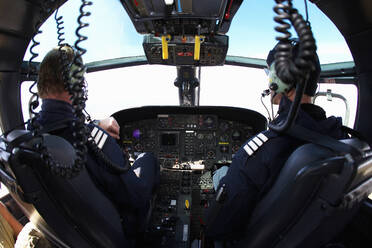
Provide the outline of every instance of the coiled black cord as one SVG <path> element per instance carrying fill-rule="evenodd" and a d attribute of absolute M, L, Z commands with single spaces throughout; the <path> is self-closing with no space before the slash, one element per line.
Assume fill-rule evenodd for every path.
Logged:
<path fill-rule="evenodd" d="M 80 43 L 88 39 L 88 37 L 81 34 L 81 30 L 89 26 L 89 24 L 82 21 L 84 17 L 90 16 L 90 12 L 83 10 L 88 6 L 93 4 L 89 1 L 83 0 L 80 9 L 80 14 L 77 20 L 79 25 L 75 33 L 78 38 L 74 45 L 76 50 L 76 55 L 73 62 L 76 68 L 72 73 L 72 77 L 77 83 L 70 83 L 68 89 L 72 97 L 71 97 L 76 119 L 72 125 L 76 128 L 73 134 L 74 138 L 78 141 L 74 145 L 80 155 L 86 154 L 87 148 L 86 144 L 95 156 L 103 162 L 111 172 L 118 174 L 124 173 L 128 171 L 130 167 L 122 167 L 117 165 L 106 156 L 96 145 L 93 140 L 88 140 L 88 129 L 85 124 L 85 116 L 83 112 L 85 109 L 85 102 L 87 99 L 87 93 L 85 81 L 83 74 L 86 70 L 86 67 L 83 63 L 81 57 L 86 53 L 86 49 L 80 46 Z"/>
<path fill-rule="evenodd" d="M 55 1 L 43 1 L 40 10 L 39 14 L 39 18 L 36 23 L 34 27 L 35 32 L 31 40 L 32 44 L 29 50 L 31 57 L 29 60 L 28 65 L 28 70 L 27 77 L 30 78 L 32 73 L 37 73 L 37 69 L 34 65 L 33 62 L 39 55 L 35 50 L 35 49 L 40 43 L 34 38 L 38 35 L 42 33 L 42 32 L 39 28 L 43 22 L 42 18 L 47 15 L 51 8 L 50 9 L 50 4 L 54 2 Z M 31 89 L 37 84 L 37 81 L 36 81 L 30 86 L 29 91 L 32 95 L 32 99 L 36 99 L 32 101 L 29 104 L 29 112 L 33 114 L 33 117 L 30 118 L 30 125 L 32 128 L 34 137 L 39 135 L 40 126 L 36 121 L 38 114 L 35 110 L 39 105 L 39 97 L 37 93 Z"/>
<path fill-rule="evenodd" d="M 36 41 L 35 37 L 43 32 L 41 30 L 37 30 L 37 31 L 33 37 L 32 36 L 32 40 L 31 38 L 32 44 L 29 50 L 31 57 L 28 63 L 28 71 L 27 78 L 30 78 L 31 74 L 32 73 L 36 73 L 36 68 L 33 64 L 33 60 L 38 57 L 39 54 L 35 51 L 35 49 L 39 44 L 40 46 L 40 42 Z"/>
<path fill-rule="evenodd" d="M 83 169 L 86 162 L 86 157 L 88 146 L 96 158 L 102 160 L 111 173 L 119 174 L 126 173 L 129 169 L 129 162 L 125 168 L 117 165 L 108 158 L 97 146 L 93 140 L 88 140 L 89 133 L 88 128 L 85 124 L 85 116 L 83 112 L 85 109 L 85 103 L 87 99 L 87 93 L 84 75 L 86 68 L 82 61 L 82 57 L 87 51 L 79 44 L 89 38 L 81 34 L 81 30 L 89 26 L 89 24 L 82 21 L 83 17 L 90 16 L 91 13 L 84 10 L 86 6 L 93 5 L 90 1 L 83 0 L 80 9 L 80 14 L 78 18 L 78 26 L 75 33 L 78 38 L 75 44 L 76 51 L 71 63 L 67 53 L 62 47 L 69 45 L 62 43 L 65 41 L 64 37 L 62 16 L 58 16 L 58 9 L 54 16 L 57 26 L 57 33 L 58 37 L 60 70 L 61 72 L 65 90 L 67 90 L 71 96 L 72 106 L 74 110 L 75 119 L 72 122 L 74 142 L 73 143 L 76 153 L 76 157 L 74 165 L 68 165 L 55 161 L 44 145 L 40 124 L 36 120 L 39 114 L 33 111 L 39 104 L 38 97 L 34 104 L 30 104 L 30 110 L 36 115 L 29 121 L 32 128 L 34 137 L 39 137 L 40 139 L 36 146 L 37 150 L 40 154 L 47 168 L 54 174 L 63 177 L 70 178 L 76 176 Z M 39 55 L 33 51 L 33 55 L 30 62 Z M 30 89 L 30 93 L 37 94 Z M 41 43 L 36 43 L 32 48 Z M 40 21 L 37 26 L 42 22 Z"/>
<path fill-rule="evenodd" d="M 58 45 L 58 46 L 62 46 L 64 44 L 65 38 L 63 36 L 66 34 L 63 32 L 64 28 L 63 23 L 64 25 L 63 16 L 58 16 L 58 10 L 59 10 L 58 8 L 55 12 L 55 14 L 54 18 L 56 22 L 57 33 Z"/>
<path fill-rule="evenodd" d="M 35 74 L 37 73 L 37 69 L 33 63 L 33 62 L 39 55 L 40 54 L 35 51 L 36 47 L 40 45 L 40 42 L 39 42 L 34 38 L 43 32 L 38 28 L 41 26 L 42 22 L 42 17 L 47 13 L 49 8 L 48 3 L 48 1 L 44 1 L 40 9 L 39 16 L 39 18 L 36 23 L 34 27 L 35 32 L 31 40 L 32 44 L 29 49 L 29 51 L 31 55 L 31 57 L 28 62 L 28 69 L 27 78 L 31 78 L 31 74 Z M 37 133 L 40 128 L 37 123 L 35 123 L 36 117 L 37 119 L 38 113 L 34 111 L 39 105 L 39 97 L 37 93 L 37 92 L 32 90 L 35 85 L 37 84 L 37 80 L 29 87 L 29 91 L 32 95 L 31 99 L 36 99 L 29 103 L 29 113 L 32 113 L 34 118 L 30 118 L 30 124 L 33 128 L 34 132 Z"/>
<path fill-rule="evenodd" d="M 88 141 L 88 147 L 94 156 L 98 159 L 102 161 L 108 170 L 110 172 L 114 174 L 119 174 L 126 173 L 130 168 L 129 160 L 128 162 L 127 160 L 126 167 L 122 167 L 118 165 L 112 161 L 105 155 L 101 149 L 99 149 L 93 139 Z"/>
<path fill-rule="evenodd" d="M 32 117 L 38 114 L 35 110 L 39 105 L 39 96 L 36 91 L 33 91 L 33 89 L 36 85 L 37 83 L 36 79 L 33 84 L 29 87 L 29 91 L 32 95 L 30 99 L 29 106 L 28 105 L 29 109 L 30 117 L 32 120 Z M 35 100 L 32 100 L 33 99 Z"/>
<path fill-rule="evenodd" d="M 310 27 L 298 12 L 298 10 L 292 7 L 291 0 L 282 0 L 276 0 L 277 4 L 274 8 L 274 10 L 277 15 L 274 19 L 280 26 L 275 27 L 275 30 L 284 35 L 276 38 L 279 42 L 275 56 L 275 67 L 277 74 L 284 82 L 293 83 L 298 83 L 299 80 L 304 79 L 306 74 L 314 67 L 313 63 L 316 51 L 315 41 Z M 292 58 L 291 47 L 291 33 L 288 31 L 291 26 L 286 20 L 290 21 L 299 37 L 299 51 L 296 58 Z M 282 3 L 286 1 L 288 1 L 288 5 Z"/>
<path fill-rule="evenodd" d="M 86 94 L 86 87 L 85 83 L 84 74 L 86 70 L 86 66 L 82 63 L 82 56 L 86 53 L 86 49 L 82 48 L 80 45 L 81 42 L 87 40 L 88 38 L 80 33 L 81 30 L 89 26 L 89 24 L 82 21 L 82 17 L 90 16 L 90 12 L 83 10 L 87 6 L 92 5 L 92 2 L 83 0 L 79 9 L 80 13 L 77 19 L 78 25 L 75 33 L 77 37 L 77 41 L 75 42 L 75 46 L 76 52 L 73 61 L 72 65 L 70 67 L 70 71 L 72 70 L 72 75 L 71 80 L 66 81 L 68 82 L 67 88 L 71 96 L 72 104 L 74 111 L 75 118 L 72 123 L 74 130 L 72 134 L 74 138 L 73 146 L 76 150 L 77 158 L 75 162 L 77 168 L 82 169 L 86 163 L 87 145 L 89 132 L 87 127 L 85 124 L 85 116 L 83 112 L 85 108 L 85 103 L 87 99 Z M 75 66 L 75 70 L 71 68 L 73 66 Z"/>
<path fill-rule="evenodd" d="M 83 0 L 80 9 L 80 14 L 77 20 L 79 25 L 76 30 L 77 41 L 75 43 L 75 48 L 74 57 L 71 64 L 67 56 L 67 54 L 62 48 L 69 45 L 63 44 L 59 48 L 61 70 L 64 83 L 65 83 L 65 88 L 69 93 L 71 95 L 72 105 L 76 119 L 72 120 L 74 142 L 73 145 L 76 151 L 77 159 L 76 159 L 74 168 L 78 173 L 84 166 L 88 147 L 92 153 L 96 158 L 102 160 L 111 173 L 119 174 L 127 172 L 130 167 L 121 167 L 113 162 L 98 148 L 93 139 L 88 140 L 89 132 L 87 127 L 85 124 L 85 116 L 83 112 L 85 109 L 85 103 L 87 99 L 85 79 L 84 78 L 84 74 L 86 70 L 86 67 L 83 63 L 82 57 L 87 51 L 79 44 L 89 38 L 81 34 L 81 30 L 89 26 L 89 24 L 82 21 L 84 17 L 90 16 L 90 12 L 83 10 L 88 6 L 92 5 L 92 2 Z M 66 171 L 65 174 L 72 174 L 73 172 Z"/>
<path fill-rule="evenodd" d="M 29 105 L 29 112 L 33 114 L 30 118 L 29 124 L 31 128 L 33 137 L 40 140 L 35 144 L 36 151 L 40 153 L 46 167 L 54 174 L 64 177 L 71 177 L 75 174 L 76 176 L 76 168 L 70 165 L 66 165 L 55 161 L 44 145 L 42 133 L 40 124 L 36 121 L 39 117 L 39 113 L 34 111 L 39 105 L 39 97 L 36 91 L 31 90 L 37 84 L 37 80 L 30 86 L 29 91 L 35 100 L 31 101 Z M 55 0 L 51 0 L 49 1 L 43 1 L 41 7 L 39 15 L 39 19 L 36 23 L 34 29 L 37 30 L 31 40 L 32 44 L 29 51 L 31 55 L 31 57 L 28 63 L 28 78 L 30 78 L 30 74 L 38 72 L 36 68 L 33 64 L 33 60 L 34 60 L 40 55 L 34 50 L 41 42 L 36 41 L 35 37 L 43 32 L 39 28 L 43 22 L 42 18 L 48 14 L 51 10 L 51 4 L 54 4 Z"/>
<path fill-rule="evenodd" d="M 316 44 L 310 26 L 299 13 L 297 9 L 293 8 L 291 0 L 275 0 L 277 4 L 274 8 L 274 12 L 278 15 L 273 18 L 279 25 L 274 29 L 283 35 L 275 38 L 279 41 L 276 49 L 275 60 L 275 69 L 278 76 L 285 83 L 296 85 L 296 93 L 295 98 L 292 104 L 286 121 L 280 125 L 269 124 L 269 128 L 278 132 L 285 132 L 292 124 L 298 112 L 302 96 L 305 90 L 310 71 L 315 68 Z M 289 30 L 292 24 L 299 38 L 299 50 L 296 58 L 292 58 L 291 46 L 291 34 Z"/>

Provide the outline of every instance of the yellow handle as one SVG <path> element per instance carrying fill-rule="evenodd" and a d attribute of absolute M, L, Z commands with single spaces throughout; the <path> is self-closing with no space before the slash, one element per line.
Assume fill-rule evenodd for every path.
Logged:
<path fill-rule="evenodd" d="M 164 35 L 160 38 L 162 38 L 162 58 L 163 60 L 167 60 L 168 58 L 168 42 L 170 41 L 171 37 L 170 35 Z"/>
<path fill-rule="evenodd" d="M 188 200 L 185 200 L 185 208 L 188 209 L 190 208 L 190 204 Z"/>
<path fill-rule="evenodd" d="M 204 36 L 196 35 L 195 37 L 194 54 L 194 60 L 200 60 L 200 45 L 204 40 L 205 37 Z"/>

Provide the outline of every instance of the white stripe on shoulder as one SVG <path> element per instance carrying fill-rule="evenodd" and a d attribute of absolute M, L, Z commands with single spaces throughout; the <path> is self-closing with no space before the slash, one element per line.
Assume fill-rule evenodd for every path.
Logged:
<path fill-rule="evenodd" d="M 94 127 L 91 133 L 91 135 L 94 139 L 99 129 L 96 127 Z"/>
<path fill-rule="evenodd" d="M 263 140 L 262 142 L 258 137 L 254 137 L 253 140 L 258 146 L 261 146 L 263 144 Z"/>
<path fill-rule="evenodd" d="M 108 136 L 108 135 L 104 133 L 103 136 L 99 142 L 98 146 L 101 150 L 103 146 L 104 145 L 106 140 Z"/>
<path fill-rule="evenodd" d="M 264 134 L 260 133 L 256 136 L 259 138 L 264 142 L 266 142 L 268 139 Z"/>
<path fill-rule="evenodd" d="M 260 148 L 265 142 L 269 140 L 270 139 L 263 134 L 261 132 L 254 137 L 243 147 L 246 152 L 247 152 L 248 156 L 250 156 Z"/>
<path fill-rule="evenodd" d="M 248 142 L 248 145 L 253 149 L 251 150 L 255 151 L 259 148 L 258 147 L 252 140 Z"/>
<path fill-rule="evenodd" d="M 103 133 L 100 129 L 94 139 L 96 144 L 98 144 L 100 140 L 104 133 Z"/>
<path fill-rule="evenodd" d="M 247 144 L 243 147 L 244 149 L 250 157 L 254 152 Z"/>

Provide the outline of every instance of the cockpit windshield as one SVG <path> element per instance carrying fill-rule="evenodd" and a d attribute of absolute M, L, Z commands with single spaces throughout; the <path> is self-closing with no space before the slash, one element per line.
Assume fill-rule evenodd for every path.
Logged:
<path fill-rule="evenodd" d="M 91 12 L 91 16 L 84 18 L 90 25 L 83 33 L 88 36 L 88 40 L 83 43 L 83 47 L 87 49 L 84 59 L 85 63 L 96 61 L 131 56 L 145 55 L 142 47 L 143 35 L 137 33 L 127 13 L 119 1 L 95 1 L 93 5 L 87 8 Z M 269 50 L 276 44 L 275 37 L 277 33 L 273 30 L 276 24 L 274 20 L 273 3 L 259 0 L 244 1 L 232 21 L 233 23 L 227 33 L 229 37 L 229 46 L 227 54 L 231 55 L 265 59 Z M 308 17 L 317 42 L 319 56 L 321 64 L 349 61 L 353 60 L 346 42 L 334 24 L 312 3 L 308 3 Z M 65 37 L 68 43 L 73 45 L 76 40 L 75 31 L 77 25 L 77 19 L 79 12 L 80 0 L 70 0 L 60 7 L 58 14 L 63 16 Z M 49 49 L 57 45 L 56 25 L 53 14 L 39 29 L 44 32 L 36 37 L 41 44 L 36 49 L 40 56 L 35 61 L 40 61 Z M 294 0 L 293 3 L 305 17 L 305 5 L 303 0 Z M 30 56 L 28 48 L 24 60 L 28 60 Z"/>
<path fill-rule="evenodd" d="M 175 66 L 151 65 L 135 66 L 88 73 L 86 77 L 88 84 L 88 96 L 87 109 L 90 114 L 96 118 L 104 117 L 121 109 L 149 105 L 179 105 L 177 89 L 174 85 L 177 74 Z M 95 1 L 93 5 L 87 8 L 92 14 L 83 20 L 89 23 L 89 27 L 83 30 L 84 35 L 88 35 L 88 40 L 81 44 L 87 51 L 83 58 L 85 63 L 134 56 L 144 56 L 144 50 L 142 46 L 143 36 L 137 32 L 124 8 L 119 1 Z M 252 109 L 267 116 L 267 111 L 260 101 L 262 91 L 267 88 L 267 77 L 263 70 L 239 66 L 218 66 L 202 67 L 200 77 L 200 105 L 216 105 L 240 107 Z M 273 3 L 257 0 L 244 1 L 235 16 L 228 32 L 229 39 L 227 55 L 261 59 L 266 59 L 267 54 L 276 42 L 275 38 L 277 34 L 274 30 L 275 23 L 273 19 Z M 351 54 L 343 37 L 332 22 L 318 9 L 312 3 L 308 3 L 308 15 L 317 43 L 319 56 L 321 64 L 348 61 L 352 61 Z M 76 20 L 79 13 L 79 1 L 70 0 L 58 9 L 58 16 L 63 16 L 65 37 L 67 43 L 74 44 L 76 40 L 75 31 L 77 24 Z M 54 14 L 39 28 L 44 32 L 36 37 L 41 44 L 34 49 L 40 54 L 34 61 L 41 61 L 46 52 L 57 45 L 57 32 Z M 306 18 L 304 0 L 295 0 L 294 4 Z M 28 99 L 26 83 L 23 87 L 23 109 L 27 110 Z M 31 57 L 28 49 L 24 58 L 26 61 Z M 26 120 L 28 114 L 24 112 Z M 267 107 L 269 102 L 265 99 Z"/>

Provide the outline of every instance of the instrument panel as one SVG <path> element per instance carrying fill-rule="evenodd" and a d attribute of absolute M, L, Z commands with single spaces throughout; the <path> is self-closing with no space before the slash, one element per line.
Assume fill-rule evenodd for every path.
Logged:
<path fill-rule="evenodd" d="M 160 114 L 154 119 L 148 119 L 124 123 L 121 124 L 121 144 L 125 153 L 133 160 L 142 152 L 152 152 L 158 157 L 161 167 L 166 169 L 199 170 L 209 169 L 215 164 L 226 164 L 230 163 L 234 155 L 243 143 L 256 133 L 254 128 L 250 125 L 246 123 L 219 118 L 217 115 L 209 114 L 190 115 L 180 114 Z"/>
<path fill-rule="evenodd" d="M 160 185 L 158 186 L 151 217 L 143 243 L 140 247 L 163 248 L 186 248 L 195 247 L 212 248 L 214 243 L 206 240 L 203 234 L 205 220 L 203 216 L 215 197 L 212 178 L 213 171 L 223 165 L 230 165 L 234 155 L 245 141 L 257 133 L 266 129 L 266 118 L 260 114 L 251 110 L 228 107 L 211 107 L 149 106 L 125 110 L 118 112 L 113 115 L 120 125 L 120 144 L 124 152 L 132 163 L 142 152 L 152 152 L 158 158 L 160 166 Z"/>

